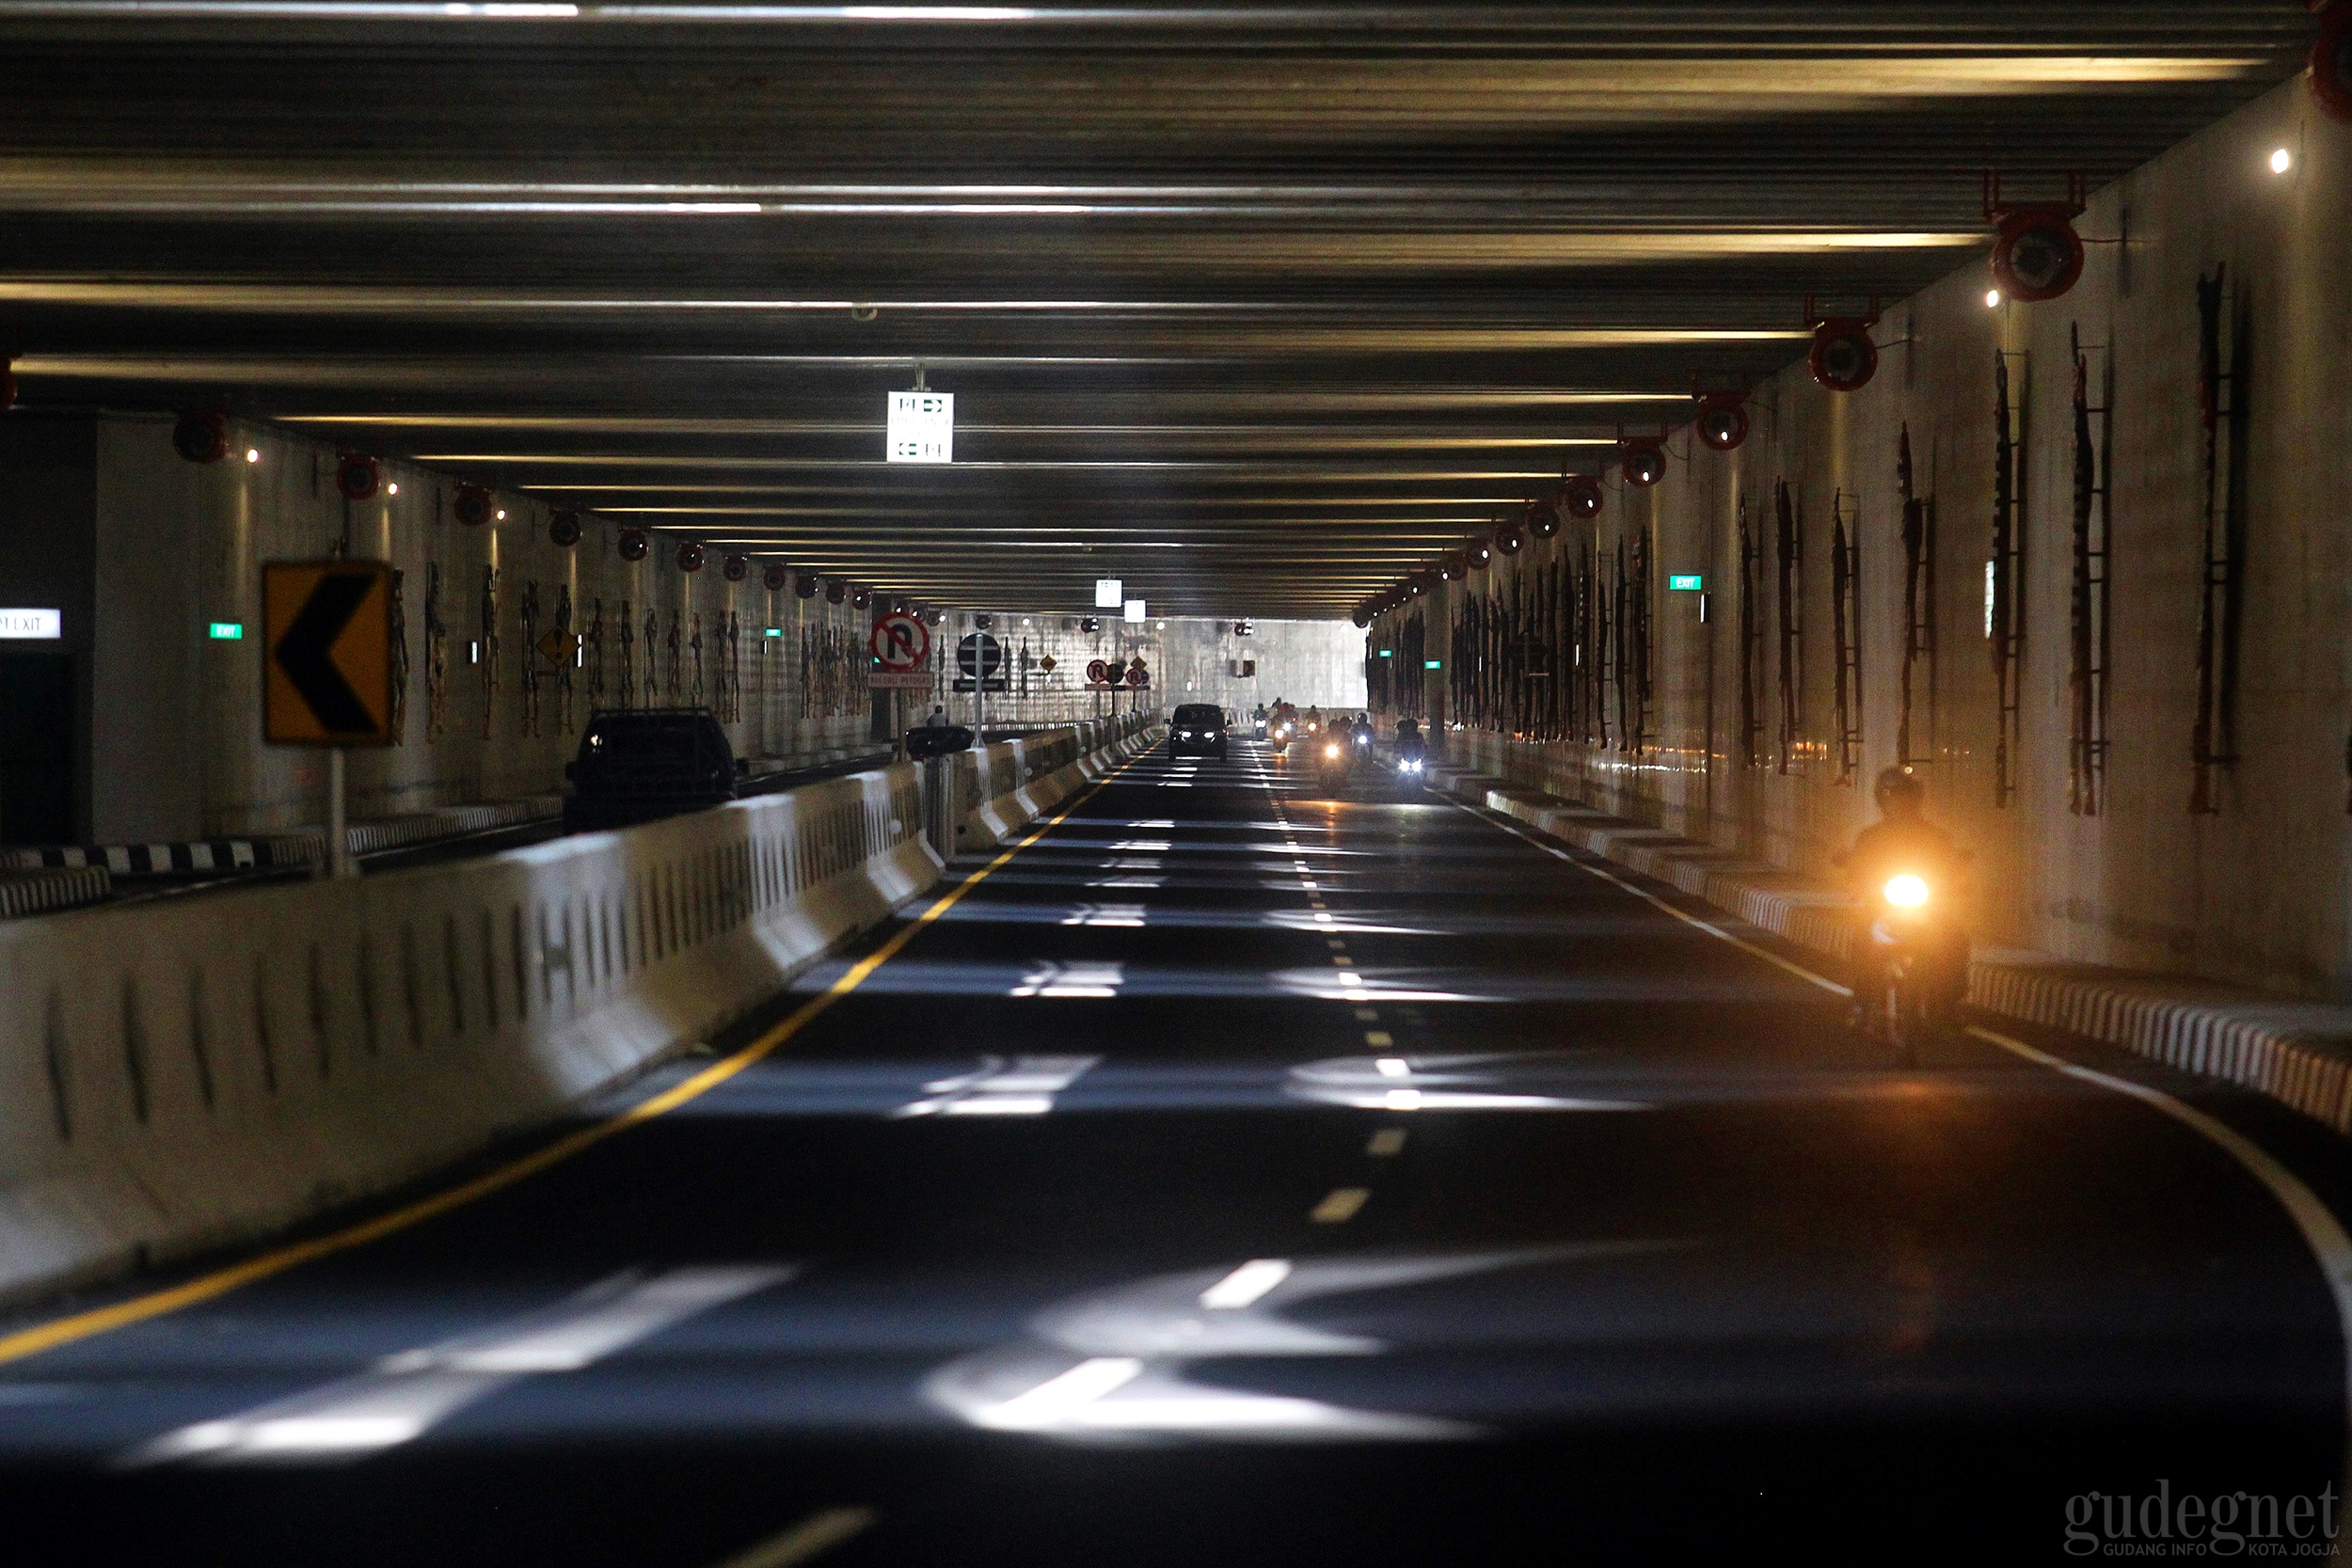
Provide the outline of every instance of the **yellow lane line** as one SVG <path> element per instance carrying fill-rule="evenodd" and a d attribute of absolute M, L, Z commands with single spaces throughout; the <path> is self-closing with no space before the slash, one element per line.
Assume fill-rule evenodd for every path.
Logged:
<path fill-rule="evenodd" d="M 771 1054 L 839 1000 L 849 995 L 970 891 L 1073 814 L 1088 799 L 1151 753 L 1148 749 L 1099 780 L 1057 815 L 977 871 L 971 873 L 869 955 L 750 1044 L 655 1096 L 454 1186 L 321 1236 L 268 1251 L 168 1288 L 0 1336 L 0 1365 L 196 1306 L 325 1257 L 364 1245 L 427 1221 L 509 1187 L 630 1129 L 699 1098 Z"/>

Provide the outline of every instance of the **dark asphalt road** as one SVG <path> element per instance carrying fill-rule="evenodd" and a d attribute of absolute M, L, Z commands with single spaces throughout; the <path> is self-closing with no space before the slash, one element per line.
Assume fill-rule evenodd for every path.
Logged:
<path fill-rule="evenodd" d="M 1144 758 L 974 890 L 779 1053 L 680 1109 L 443 1218 L 184 1311 L 0 1367 L 0 1502 L 29 1561 L 675 1564 L 1684 1561 L 1702 1549 L 1877 1560 L 2058 1559 L 2074 1495 L 2311 1495 L 2340 1481 L 2345 1372 L 2335 1297 L 2280 1202 L 2215 1139 L 2139 1101 L 1974 1040 L 1907 1074 L 1842 1029 L 1840 999 L 1458 809 L 1372 781 L 1334 802 L 1254 748 L 1225 763 Z M 2352 1161 L 2306 1123 L 2075 1047 L 2074 1057 L 2183 1094 L 2268 1148 L 2341 1210 Z M 715 1045 L 723 1053 L 788 1012 L 792 996 Z M 614 1100 L 639 1099 L 707 1064 L 689 1061 Z"/>

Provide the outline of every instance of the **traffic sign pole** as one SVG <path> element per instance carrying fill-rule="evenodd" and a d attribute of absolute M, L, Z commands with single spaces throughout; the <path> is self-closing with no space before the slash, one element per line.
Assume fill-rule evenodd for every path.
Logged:
<path fill-rule="evenodd" d="M 356 873 L 349 848 L 346 811 L 346 752 L 343 747 L 334 747 L 328 751 L 328 816 L 326 874 L 330 879 L 339 879 L 353 877 Z"/>

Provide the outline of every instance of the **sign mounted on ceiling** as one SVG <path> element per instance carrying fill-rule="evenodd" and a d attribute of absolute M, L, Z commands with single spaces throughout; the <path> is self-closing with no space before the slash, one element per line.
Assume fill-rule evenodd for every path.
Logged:
<path fill-rule="evenodd" d="M 1129 599 L 1124 601 L 1123 610 L 1123 621 L 1129 624 L 1141 624 L 1147 620 L 1146 605 L 1148 601 L 1141 599 Z"/>
<path fill-rule="evenodd" d="M 952 464 L 954 394 L 917 390 L 890 392 L 887 420 L 887 461 L 891 463 Z"/>
<path fill-rule="evenodd" d="M 1123 584 L 1120 578 L 1097 578 L 1095 582 L 1094 607 L 1101 609 L 1120 610 L 1123 603 Z"/>
<path fill-rule="evenodd" d="M 62 614 L 61 610 L 21 608 L 17 609 L 0 609 L 0 640 L 58 640 L 62 638 Z"/>

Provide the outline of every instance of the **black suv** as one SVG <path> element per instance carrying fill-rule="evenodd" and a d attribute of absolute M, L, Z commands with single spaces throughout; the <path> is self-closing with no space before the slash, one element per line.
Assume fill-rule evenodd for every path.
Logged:
<path fill-rule="evenodd" d="M 748 766 L 738 761 L 723 731 L 707 707 L 598 711 L 590 718 L 575 759 L 564 771 L 574 786 L 564 801 L 564 824 L 567 832 L 616 828 L 722 804 L 736 798 L 738 778 Z"/>
<path fill-rule="evenodd" d="M 1175 709 L 1169 731 L 1170 755 L 1181 755 L 1190 751 L 1225 759 L 1228 753 L 1227 722 L 1223 709 L 1216 705 L 1185 704 Z"/>

